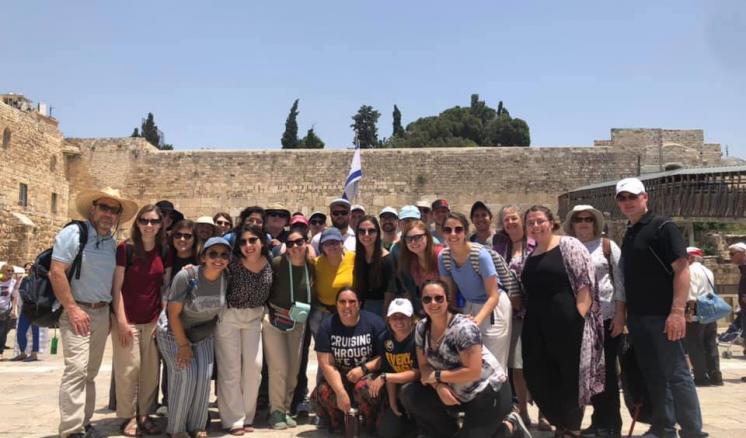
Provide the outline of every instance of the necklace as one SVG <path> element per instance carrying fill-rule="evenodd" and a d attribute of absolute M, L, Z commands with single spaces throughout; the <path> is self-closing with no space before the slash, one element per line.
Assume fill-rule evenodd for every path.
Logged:
<path fill-rule="evenodd" d="M 446 325 L 443 331 L 437 339 L 434 339 L 433 336 L 432 329 L 431 329 L 429 337 L 430 337 L 430 348 L 433 350 L 437 350 L 442 342 L 445 336 L 446 332 L 451 320 L 451 314 L 449 314 L 446 323 Z"/>

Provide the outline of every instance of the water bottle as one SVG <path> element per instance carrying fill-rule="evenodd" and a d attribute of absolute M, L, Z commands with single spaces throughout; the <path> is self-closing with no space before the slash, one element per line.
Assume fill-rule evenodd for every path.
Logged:
<path fill-rule="evenodd" d="M 57 333 L 55 329 L 52 339 L 51 338 L 50 354 L 55 355 L 57 354 L 58 340 Z"/>
<path fill-rule="evenodd" d="M 352 407 L 345 416 L 345 438 L 359 438 L 359 433 L 360 423 L 358 415 L 358 409 Z"/>

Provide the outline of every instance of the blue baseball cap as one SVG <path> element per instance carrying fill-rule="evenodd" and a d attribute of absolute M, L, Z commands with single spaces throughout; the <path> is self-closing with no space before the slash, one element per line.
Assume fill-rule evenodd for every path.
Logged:
<path fill-rule="evenodd" d="M 398 216 L 400 220 L 411 219 L 417 219 L 417 220 L 421 219 L 421 215 L 419 210 L 416 206 L 410 205 L 406 205 L 400 209 Z"/>
<path fill-rule="evenodd" d="M 332 241 L 336 241 L 343 242 L 344 240 L 340 232 L 337 228 L 333 227 L 325 229 L 322 233 L 319 241 L 319 245 L 322 246 L 325 242 Z"/>
<path fill-rule="evenodd" d="M 203 251 L 205 251 L 211 247 L 217 245 L 223 245 L 227 247 L 228 249 L 232 249 L 230 244 L 225 238 L 221 237 L 210 237 L 206 242 L 203 247 Z"/>

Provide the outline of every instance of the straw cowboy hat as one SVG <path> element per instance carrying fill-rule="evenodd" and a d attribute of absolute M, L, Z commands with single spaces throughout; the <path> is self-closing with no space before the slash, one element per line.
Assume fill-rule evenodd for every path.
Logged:
<path fill-rule="evenodd" d="M 124 223 L 128 221 L 134 217 L 138 210 L 138 205 L 132 200 L 124 198 L 119 191 L 110 187 L 107 187 L 101 190 L 84 190 L 78 193 L 75 201 L 77 213 L 84 218 L 88 218 L 90 208 L 96 200 L 104 198 L 111 199 L 119 202 L 122 208 L 120 215 L 119 222 Z"/>

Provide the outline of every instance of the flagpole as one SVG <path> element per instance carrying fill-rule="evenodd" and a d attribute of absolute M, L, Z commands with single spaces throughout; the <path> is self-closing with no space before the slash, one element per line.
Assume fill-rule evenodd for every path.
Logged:
<path fill-rule="evenodd" d="M 357 203 L 357 199 L 359 194 L 359 183 L 362 178 L 362 170 L 360 152 L 360 146 L 359 139 L 356 132 L 354 140 L 355 146 L 351 166 L 344 187 L 342 197 L 353 203 Z"/>

